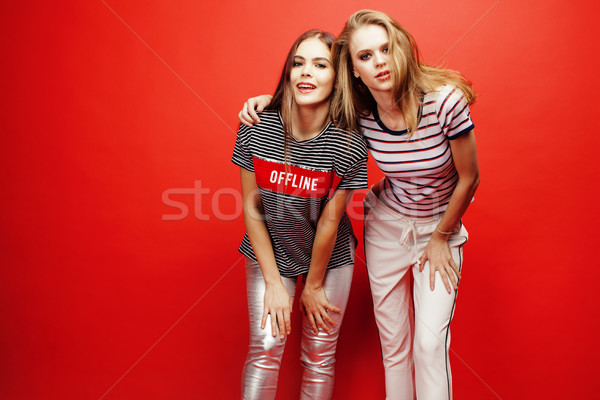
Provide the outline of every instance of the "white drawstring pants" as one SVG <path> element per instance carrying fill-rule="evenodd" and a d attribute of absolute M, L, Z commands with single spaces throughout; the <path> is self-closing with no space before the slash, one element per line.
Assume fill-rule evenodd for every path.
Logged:
<path fill-rule="evenodd" d="M 450 295 L 446 290 L 440 275 L 436 273 L 434 292 L 429 289 L 429 262 L 425 263 L 423 271 L 419 271 L 419 259 L 442 216 L 427 218 L 407 218 L 384 204 L 371 189 L 365 197 L 365 252 L 376 321 L 380 337 L 385 374 L 386 400 L 412 400 L 416 394 L 417 400 L 452 400 L 451 374 L 448 353 L 450 342 L 450 322 L 452 318 L 457 293 L 452 289 Z M 453 259 L 458 266 L 462 268 L 462 247 L 469 237 L 462 223 L 449 239 Z M 413 292 L 411 297 L 410 272 L 412 267 Z M 413 369 L 415 386 L 413 390 Z"/>

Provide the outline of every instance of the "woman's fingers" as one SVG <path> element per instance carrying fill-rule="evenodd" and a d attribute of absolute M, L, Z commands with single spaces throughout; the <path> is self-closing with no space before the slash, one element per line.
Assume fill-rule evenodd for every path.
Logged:
<path fill-rule="evenodd" d="M 324 305 L 324 309 L 325 308 L 330 311 L 338 313 L 341 313 L 341 309 L 329 303 L 328 303 Z"/>
<path fill-rule="evenodd" d="M 442 279 L 442 280 L 447 292 L 450 293 L 451 293 L 450 283 L 449 282 L 448 275 L 445 268 L 441 267 L 437 269 L 438 270 Z"/>
<path fill-rule="evenodd" d="M 262 316 L 261 325 L 261 329 L 265 329 L 268 314 L 272 317 L 270 319 L 272 334 L 273 337 L 276 337 L 278 332 L 281 340 L 285 339 L 285 335 L 291 333 L 291 314 L 289 309 L 281 309 L 278 311 L 265 309 Z"/>
<path fill-rule="evenodd" d="M 435 275 L 436 271 L 438 271 L 445 287 L 449 294 L 450 292 L 450 288 L 446 271 L 443 267 L 438 267 L 431 262 L 431 259 L 429 263 L 430 271 L 430 290 L 434 292 L 435 286 Z"/>
<path fill-rule="evenodd" d="M 451 260 L 448 267 L 447 272 L 448 275 L 452 284 L 452 286 L 456 291 L 458 288 L 458 279 L 460 279 L 459 271 L 456 270 L 458 269 L 456 266 L 452 260 Z"/>
<path fill-rule="evenodd" d="M 318 334 L 318 329 L 317 325 L 315 321 L 315 315 L 314 315 L 310 313 L 306 315 L 306 318 L 308 318 L 308 320 L 314 333 L 317 334 Z"/>
<path fill-rule="evenodd" d="M 278 325 L 279 333 L 280 340 L 283 340 L 285 337 L 286 330 L 284 314 L 283 310 L 279 310 L 276 314 L 277 324 Z"/>
<path fill-rule="evenodd" d="M 331 331 L 331 328 L 326 324 L 321 313 L 317 313 L 314 315 L 318 326 L 328 333 L 332 332 Z M 323 312 L 326 316 L 326 313 L 324 309 Z M 318 333 L 318 329 L 315 333 L 316 334 Z M 330 319 L 328 315 L 327 318 L 329 318 Z"/>
<path fill-rule="evenodd" d="M 310 326 L 314 333 L 318 334 L 320 330 L 331 333 L 336 324 L 335 320 L 329 315 L 329 312 L 341 313 L 341 309 L 335 306 L 329 302 L 325 294 L 324 290 L 320 289 L 315 291 L 305 287 L 300 299 L 300 305 L 304 312 Z"/>
<path fill-rule="evenodd" d="M 424 254 L 420 257 L 418 264 L 419 262 L 419 272 L 422 272 L 424 268 L 424 266 L 428 258 L 427 257 L 426 253 L 422 253 Z"/>
<path fill-rule="evenodd" d="M 288 336 L 291 332 L 291 314 L 290 310 L 286 309 L 285 309 L 283 313 L 283 315 L 285 330 L 279 332 L 285 332 Z"/>
<path fill-rule="evenodd" d="M 321 309 L 307 314 L 307 317 L 315 334 L 318 334 L 319 328 L 327 332 L 327 333 L 331 333 L 332 329 L 336 326 L 336 323 L 327 312 L 327 309 L 338 313 L 342 311 L 340 309 L 332 305 L 328 304 L 328 305 Z"/>
<path fill-rule="evenodd" d="M 318 315 L 322 318 L 321 319 L 327 327 L 328 330 L 327 331 L 329 334 L 330 330 L 329 326 L 333 327 L 337 326 L 335 322 L 328 313 L 327 310 L 324 309 L 321 314 Z"/>
<path fill-rule="evenodd" d="M 433 291 L 435 287 L 435 275 L 436 269 L 431 263 L 429 264 L 430 268 L 430 290 Z"/>
<path fill-rule="evenodd" d="M 458 266 L 456 264 L 452 258 L 450 261 L 450 265 L 455 274 L 457 279 L 459 280 L 461 277 L 460 270 Z"/>
<path fill-rule="evenodd" d="M 238 118 L 242 124 L 251 127 L 255 123 L 260 123 L 260 119 L 257 112 L 262 112 L 264 108 L 264 105 L 260 103 L 256 98 L 251 98 L 246 101 L 238 115 Z"/>
<path fill-rule="evenodd" d="M 262 318 L 261 321 L 261 329 L 265 329 L 266 323 L 267 318 L 269 314 L 268 310 L 265 308 L 263 312 Z"/>
<path fill-rule="evenodd" d="M 257 100 L 253 98 L 252 98 L 247 101 L 246 106 L 247 104 L 247 112 L 253 123 L 259 123 L 260 119 L 256 111 L 256 108 L 261 106 L 257 104 Z M 263 110 L 261 109 L 263 108 L 259 109 L 259 112 Z"/>
<path fill-rule="evenodd" d="M 269 312 L 269 313 L 271 317 L 270 319 L 272 332 L 272 336 L 275 337 L 277 336 L 277 317 L 275 313 L 271 312 Z"/>
<path fill-rule="evenodd" d="M 238 115 L 238 117 L 243 124 L 247 126 L 252 126 L 254 121 L 253 121 L 251 116 L 249 112 L 250 108 L 248 102 L 247 102 L 243 105 L 242 109 Z"/>
<path fill-rule="evenodd" d="M 457 291 L 458 287 L 458 281 L 456 272 L 455 267 L 458 269 L 456 266 L 452 266 L 452 263 L 447 264 L 445 267 L 435 267 L 430 262 L 430 288 L 432 292 L 435 287 L 435 272 L 438 271 L 445 287 L 447 292 L 451 294 L 451 288 Z"/>
<path fill-rule="evenodd" d="M 242 109 L 238 115 L 238 118 L 242 124 L 243 124 L 250 127 L 252 126 L 252 121 L 246 117 L 245 113 Z"/>
<path fill-rule="evenodd" d="M 454 272 L 450 267 L 449 270 L 447 273 L 448 276 L 452 287 L 455 291 L 456 290 L 458 289 L 457 280 L 455 276 Z M 450 294 L 450 291 L 449 292 Z"/>

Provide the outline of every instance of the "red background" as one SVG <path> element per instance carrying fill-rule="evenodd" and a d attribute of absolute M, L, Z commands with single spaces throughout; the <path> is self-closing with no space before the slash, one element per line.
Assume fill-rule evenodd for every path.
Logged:
<path fill-rule="evenodd" d="M 372 1 L 300 2 L 224 0 L 210 3 L 178 0 L 132 1 L 4 1 L 0 6 L 2 91 L 0 159 L 2 191 L 0 233 L 0 397 L 7 399 L 238 399 L 239 379 L 248 341 L 243 262 L 236 250 L 244 229 L 239 213 L 238 170 L 230 161 L 237 125 L 237 113 L 246 97 L 274 90 L 287 49 L 300 33 L 315 26 L 338 34 L 350 13 L 366 7 L 387 11 L 413 32 L 427 61 L 462 71 L 473 82 L 480 97 L 472 109 L 477 134 L 482 183 L 464 221 L 472 236 L 465 252 L 464 275 L 453 325 L 452 360 L 456 399 L 526 399 L 597 398 L 599 303 L 593 291 L 600 277 L 596 246 L 600 225 L 596 185 L 599 176 L 595 158 L 600 141 L 595 121 L 598 110 L 598 3 L 590 1 Z M 361 246 L 347 315 L 339 345 L 335 399 L 380 399 L 384 397 L 382 368 Z M 280 378 L 279 399 L 296 398 L 299 385 L 298 334 L 291 334 Z M 375 182 L 381 174 L 370 161 L 370 181 Z M 359 237 L 363 227 L 360 218 L 353 223 Z M 173 204 L 186 204 L 186 217 Z"/>

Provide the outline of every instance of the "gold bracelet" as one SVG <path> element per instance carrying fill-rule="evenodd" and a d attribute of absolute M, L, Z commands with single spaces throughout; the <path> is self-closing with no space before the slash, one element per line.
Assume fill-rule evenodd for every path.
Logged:
<path fill-rule="evenodd" d="M 449 232 L 447 232 L 441 231 L 437 226 L 436 229 L 439 233 L 447 235 L 450 235 L 454 233 L 453 231 Z"/>

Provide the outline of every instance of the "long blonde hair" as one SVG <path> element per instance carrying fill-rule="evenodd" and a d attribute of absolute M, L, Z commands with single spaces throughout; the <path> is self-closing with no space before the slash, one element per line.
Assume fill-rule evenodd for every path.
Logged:
<path fill-rule="evenodd" d="M 393 81 L 392 94 L 404 118 L 410 137 L 417 130 L 424 93 L 435 90 L 446 84 L 451 84 L 462 92 L 470 105 L 475 101 L 476 95 L 468 81 L 459 73 L 448 69 L 432 67 L 423 63 L 415 40 L 407 30 L 395 20 L 383 12 L 371 10 L 360 10 L 350 16 L 343 30 L 334 43 L 332 49 L 332 60 L 337 72 L 337 87 L 331 105 L 332 120 L 340 127 L 349 130 L 359 131 L 359 117 L 367 115 L 375 109 L 376 103 L 369 90 L 360 79 L 353 76 L 353 66 L 349 48 L 351 37 L 356 30 L 365 25 L 378 25 L 385 29 L 389 37 L 390 70 Z"/>

